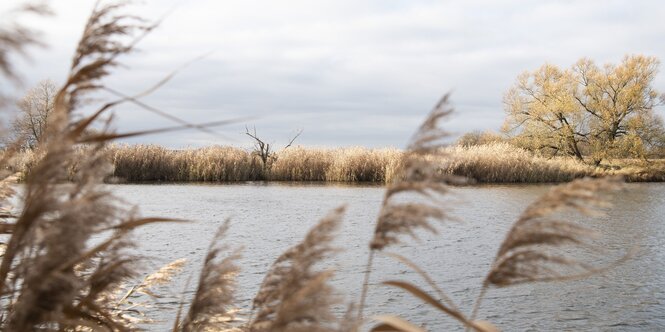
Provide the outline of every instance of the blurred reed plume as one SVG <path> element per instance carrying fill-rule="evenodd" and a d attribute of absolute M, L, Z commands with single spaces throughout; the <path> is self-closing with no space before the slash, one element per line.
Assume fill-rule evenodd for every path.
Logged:
<path fill-rule="evenodd" d="M 569 219 L 561 212 L 575 212 L 587 215 L 595 215 L 600 213 L 599 209 L 608 205 L 607 201 L 603 198 L 603 194 L 620 189 L 622 181 L 616 178 L 586 179 L 574 181 L 554 188 L 527 207 L 512 227 L 501 245 L 493 264 L 484 281 L 473 311 L 471 317 L 475 317 L 488 286 L 503 287 L 530 282 L 555 281 L 582 278 L 603 271 L 628 257 L 628 255 L 616 262 L 603 267 L 599 267 L 580 261 L 568 252 L 560 250 L 565 247 L 573 248 L 575 253 L 593 248 L 591 240 L 599 236 L 596 232 Z"/>
<path fill-rule="evenodd" d="M 234 292 L 236 287 L 235 278 L 241 269 L 234 262 L 240 257 L 238 249 L 223 258 L 219 257 L 222 252 L 227 251 L 228 247 L 221 242 L 229 227 L 228 219 L 217 231 L 208 250 L 199 278 L 198 286 L 188 312 L 179 330 L 180 321 L 176 318 L 174 331 L 226 331 L 232 329 L 237 322 Z"/>
<path fill-rule="evenodd" d="M 19 77 L 13 66 L 11 58 L 13 54 L 17 54 L 25 56 L 27 53 L 26 48 L 31 45 L 42 45 L 38 35 L 38 32 L 19 23 L 15 19 L 20 16 L 28 14 L 45 15 L 50 15 L 52 10 L 45 4 L 32 3 L 17 7 L 5 14 L 13 16 L 9 20 L 4 21 L 0 28 L 0 71 L 4 76 L 17 81 Z"/>
<path fill-rule="evenodd" d="M 399 242 L 399 237 L 405 234 L 417 239 L 416 230 L 422 230 L 438 233 L 433 221 L 443 222 L 450 219 L 443 208 L 441 200 L 442 196 L 448 193 L 448 183 L 462 183 L 463 179 L 443 173 L 439 164 L 446 156 L 444 139 L 448 137 L 448 133 L 439 127 L 439 122 L 453 112 L 448 102 L 449 96 L 445 95 L 434 108 L 412 137 L 406 151 L 402 155 L 398 176 L 387 186 L 382 205 L 376 224 L 373 238 L 370 243 L 370 250 L 362 290 L 358 315 L 358 320 L 362 320 L 363 309 L 367 294 L 370 275 L 375 251 L 379 251 Z M 420 200 L 401 200 L 402 195 L 415 195 Z"/>
<path fill-rule="evenodd" d="M 328 283 L 333 271 L 316 269 L 317 265 L 338 250 L 331 246 L 335 233 L 339 228 L 345 208 L 341 207 L 334 210 L 309 231 L 301 243 L 289 249 L 278 257 L 266 274 L 259 290 L 253 301 L 252 312 L 256 311 L 256 316 L 249 323 L 248 330 L 253 332 L 266 331 L 341 331 L 338 327 L 343 323 L 331 313 L 332 305 L 339 301 L 333 294 L 333 288 Z"/>
<path fill-rule="evenodd" d="M 489 286 L 501 287 L 528 282 L 565 280 L 585 277 L 605 270 L 624 260 L 628 255 L 603 267 L 597 267 L 577 260 L 568 252 L 560 250 L 565 246 L 573 245 L 576 253 L 592 247 L 590 240 L 596 233 L 557 214 L 563 212 L 595 213 L 608 204 L 601 194 L 620 188 L 620 179 L 607 177 L 598 179 L 581 179 L 553 188 L 546 194 L 528 207 L 508 233 L 485 280 L 470 316 L 465 316 L 451 298 L 434 281 L 426 272 L 404 256 L 393 254 L 388 255 L 413 269 L 435 290 L 437 297 L 408 282 L 396 280 L 386 281 L 382 284 L 401 289 L 419 299 L 433 308 L 456 320 L 467 329 L 489 332 L 499 330 L 496 326 L 488 322 L 475 320 L 481 301 Z M 449 115 L 452 110 L 446 105 L 449 97 L 445 96 L 417 131 L 402 158 L 402 172 L 393 183 L 388 184 L 370 248 L 357 319 L 362 321 L 374 253 L 400 242 L 402 235 L 417 238 L 416 230 L 423 230 L 436 233 L 437 229 L 432 222 L 452 220 L 445 211 L 446 205 L 442 198 L 449 193 L 448 184 L 464 183 L 467 179 L 454 176 L 449 169 L 456 161 L 454 157 L 450 157 L 451 148 L 446 148 L 442 141 L 448 134 L 438 126 L 438 121 Z M 375 331 L 425 331 L 421 328 L 396 315 L 382 315 L 373 318 L 380 323 L 371 330 Z M 399 194 L 410 194 L 407 199 L 395 198 Z"/>
<path fill-rule="evenodd" d="M 596 232 L 569 219 L 571 211 L 586 215 L 600 215 L 600 208 L 607 207 L 606 193 L 620 189 L 622 181 L 618 178 L 607 178 L 593 179 L 585 178 L 555 187 L 530 205 L 526 209 L 508 232 L 487 275 L 484 280 L 470 316 L 465 316 L 445 293 L 434 282 L 426 272 L 405 257 L 393 254 L 388 254 L 408 266 L 424 278 L 437 293 L 438 299 L 428 294 L 428 292 L 410 283 L 396 280 L 386 281 L 382 284 L 402 289 L 430 306 L 455 319 L 468 329 L 479 331 L 498 331 L 497 327 L 488 322 L 475 320 L 480 308 L 481 302 L 490 286 L 505 287 L 523 283 L 571 280 L 587 277 L 615 266 L 630 257 L 630 251 L 623 257 L 600 266 L 584 262 L 577 258 L 579 253 L 589 252 L 594 253 L 595 246 L 592 241 L 599 236 Z M 424 331 L 420 328 L 395 315 L 384 315 L 374 318 L 380 322 L 375 331 L 390 328 L 402 331 Z"/>
<path fill-rule="evenodd" d="M 87 22 L 73 60 L 67 82 L 57 91 L 53 114 L 49 119 L 47 129 L 37 148 L 32 170 L 25 179 L 24 191 L 21 198 L 21 211 L 12 222 L 5 224 L 4 228 L 9 235 L 0 267 L 0 291 L 3 295 L 0 328 L 14 331 L 91 329 L 126 330 L 132 328 L 133 322 L 127 316 L 117 313 L 116 293 L 123 283 L 138 275 L 135 257 L 127 252 L 133 245 L 129 234 L 136 227 L 150 223 L 170 220 L 163 218 L 140 218 L 128 207 L 99 185 L 111 169 L 103 152 L 105 140 L 86 135 L 91 124 L 116 103 L 106 104 L 91 116 L 83 116 L 76 122 L 73 115 L 86 94 L 99 88 L 110 67 L 115 66 L 117 57 L 132 50 L 132 43 L 127 44 L 117 39 L 128 38 L 136 31 L 149 30 L 132 16 L 120 13 L 124 5 L 106 5 L 98 4 Z M 77 160 L 78 168 L 71 185 L 63 186 L 62 181 L 69 178 L 68 171 L 79 157 L 75 154 L 78 142 L 90 141 L 85 158 Z M 2 158 L 5 163 L 11 150 L 7 150 Z"/>

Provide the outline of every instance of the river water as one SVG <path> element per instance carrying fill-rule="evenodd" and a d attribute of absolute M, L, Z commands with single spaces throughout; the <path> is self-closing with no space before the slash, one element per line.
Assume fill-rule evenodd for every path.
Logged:
<path fill-rule="evenodd" d="M 195 280 L 210 240 L 219 225 L 229 217 L 233 223 L 226 239 L 231 247 L 244 246 L 237 297 L 242 305 L 248 306 L 272 261 L 284 250 L 300 241 L 310 227 L 329 211 L 344 203 L 348 207 L 343 227 L 335 243 L 344 250 L 323 265 L 337 270 L 333 282 L 345 302 L 357 302 L 368 252 L 367 247 L 383 195 L 383 188 L 374 186 L 320 185 L 271 183 L 225 185 L 172 184 L 156 185 L 112 185 L 112 191 L 126 201 L 138 205 L 143 216 L 163 216 L 192 220 L 192 223 L 151 225 L 138 231 L 136 237 L 141 252 L 149 258 L 149 267 L 156 268 L 178 258 L 188 258 L 187 269 L 173 282 L 173 296 L 160 299 L 157 305 L 148 309 L 148 313 L 157 320 L 149 329 L 157 331 L 166 330 L 174 318 L 180 296 L 187 279 Z M 576 281 L 531 284 L 489 290 L 478 318 L 490 321 L 505 331 L 557 331 L 561 330 L 622 331 L 665 331 L 665 184 L 628 184 L 626 190 L 617 194 L 606 216 L 585 220 L 585 224 L 603 233 L 601 242 L 606 257 L 619 257 L 630 248 L 638 250 L 633 258 L 603 274 Z M 392 250 L 410 258 L 431 275 L 465 313 L 469 313 L 484 277 L 505 234 L 524 208 L 547 190 L 550 185 L 492 185 L 455 188 L 448 208 L 460 221 L 442 225 L 440 235 L 422 233 L 419 241 L 409 240 Z M 404 292 L 381 284 L 385 280 L 405 280 L 429 289 L 414 271 L 380 254 L 375 260 L 368 298 L 367 315 L 397 314 L 432 331 L 461 330 L 456 322 Z M 185 295 L 191 296 L 194 281 Z"/>

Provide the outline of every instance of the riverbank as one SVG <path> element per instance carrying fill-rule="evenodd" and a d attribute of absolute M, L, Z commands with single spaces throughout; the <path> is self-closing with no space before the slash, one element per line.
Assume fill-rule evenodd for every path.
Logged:
<path fill-rule="evenodd" d="M 357 147 L 329 149 L 294 147 L 276 153 L 272 162 L 265 168 L 260 158 L 248 151 L 234 147 L 218 146 L 184 150 L 172 150 L 152 145 L 117 145 L 106 148 L 114 167 L 112 181 L 129 183 L 150 182 L 233 182 L 266 180 L 275 181 L 367 182 L 376 183 L 391 182 L 399 173 L 402 151 L 395 149 L 372 149 Z M 447 148 L 447 157 L 440 163 L 442 172 L 471 178 L 480 183 L 553 183 L 564 182 L 587 176 L 596 177 L 612 175 L 620 175 L 630 182 L 665 182 L 665 159 L 647 161 L 631 159 L 606 162 L 597 167 L 565 157 L 546 158 L 505 143 L 494 143 L 484 145 L 465 147 L 455 146 Z M 25 152 L 18 155 L 10 164 L 11 171 L 28 172 L 35 158 L 32 152 Z M 77 172 L 72 168 L 71 174 Z"/>

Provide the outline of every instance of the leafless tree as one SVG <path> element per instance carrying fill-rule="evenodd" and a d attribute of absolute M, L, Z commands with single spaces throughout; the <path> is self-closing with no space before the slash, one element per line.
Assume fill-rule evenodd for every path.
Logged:
<path fill-rule="evenodd" d="M 34 87 L 29 90 L 17 103 L 19 113 L 12 123 L 11 127 L 12 133 L 11 138 L 22 141 L 25 148 L 34 149 L 42 137 L 45 132 L 48 119 L 54 108 L 54 102 L 57 91 L 55 84 L 49 80 L 43 80 Z"/>
<path fill-rule="evenodd" d="M 276 153 L 273 149 L 273 147 L 270 143 L 266 143 L 265 141 L 258 137 L 255 126 L 251 133 L 247 127 L 245 127 L 246 131 L 245 134 L 252 138 L 255 142 L 252 153 L 256 155 L 261 159 L 263 167 L 264 174 L 269 170 L 273 163 L 277 158 Z M 301 129 L 291 138 L 289 142 L 282 150 L 289 148 L 297 138 L 301 135 L 303 130 Z"/>

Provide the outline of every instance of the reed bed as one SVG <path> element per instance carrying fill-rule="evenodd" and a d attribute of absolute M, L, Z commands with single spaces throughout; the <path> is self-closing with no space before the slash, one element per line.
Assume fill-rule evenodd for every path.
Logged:
<path fill-rule="evenodd" d="M 245 151 L 237 148 L 230 147 L 214 146 L 192 150 L 170 150 L 163 147 L 152 145 L 134 145 L 132 146 L 112 146 L 107 149 L 113 161 L 114 170 L 113 175 L 117 178 L 130 182 L 160 181 L 177 182 L 195 181 L 200 182 L 226 182 L 259 180 L 261 172 L 261 162 Z"/>
<path fill-rule="evenodd" d="M 114 165 L 113 178 L 121 182 L 232 182 L 265 180 L 274 181 L 353 182 L 390 183 L 399 174 L 400 162 L 403 152 L 395 148 L 374 149 L 359 147 L 335 148 L 307 148 L 298 146 L 277 152 L 270 168 L 264 169 L 259 158 L 249 151 L 229 146 L 213 146 L 195 149 L 174 150 L 155 145 L 122 145 L 116 144 L 105 148 Z M 612 175 L 620 175 L 630 182 L 665 182 L 665 165 L 662 160 L 647 161 L 631 160 L 614 160 L 602 167 L 597 167 L 566 157 L 545 157 L 504 142 L 496 142 L 483 145 L 445 147 L 445 160 L 438 161 L 441 173 L 468 177 L 478 183 L 556 183 L 567 182 L 587 176 L 596 177 Z M 14 154 L 6 167 L 13 172 L 28 174 L 35 162 L 35 153 L 29 150 Z M 76 153 L 80 155 L 85 153 L 84 148 L 78 147 Z M 69 173 L 76 173 L 73 168 Z"/>
<path fill-rule="evenodd" d="M 444 172 L 451 174 L 469 177 L 479 182 L 488 183 L 522 183 L 567 182 L 577 178 L 594 175 L 599 172 L 595 167 L 564 157 L 546 158 L 506 143 L 490 143 L 492 144 L 462 147 L 458 146 L 447 148 L 450 157 Z"/>
<path fill-rule="evenodd" d="M 401 152 L 395 149 L 370 149 L 359 147 L 328 149 L 317 149 L 297 147 L 279 152 L 277 158 L 270 171 L 269 179 L 276 181 L 319 181 L 342 182 L 376 182 L 383 183 L 393 179 L 400 160 Z"/>
<path fill-rule="evenodd" d="M 399 161 L 400 152 L 395 149 L 370 149 L 357 147 L 332 149 L 312 149 L 296 147 L 278 152 L 271 168 L 265 171 L 259 158 L 248 151 L 233 147 L 215 146 L 197 149 L 171 150 L 155 145 L 118 145 L 107 148 L 113 161 L 115 177 L 128 182 L 160 181 L 181 182 L 191 181 L 202 182 L 227 182 L 264 180 L 279 181 L 320 181 L 343 182 L 385 182 L 393 177 Z"/>

